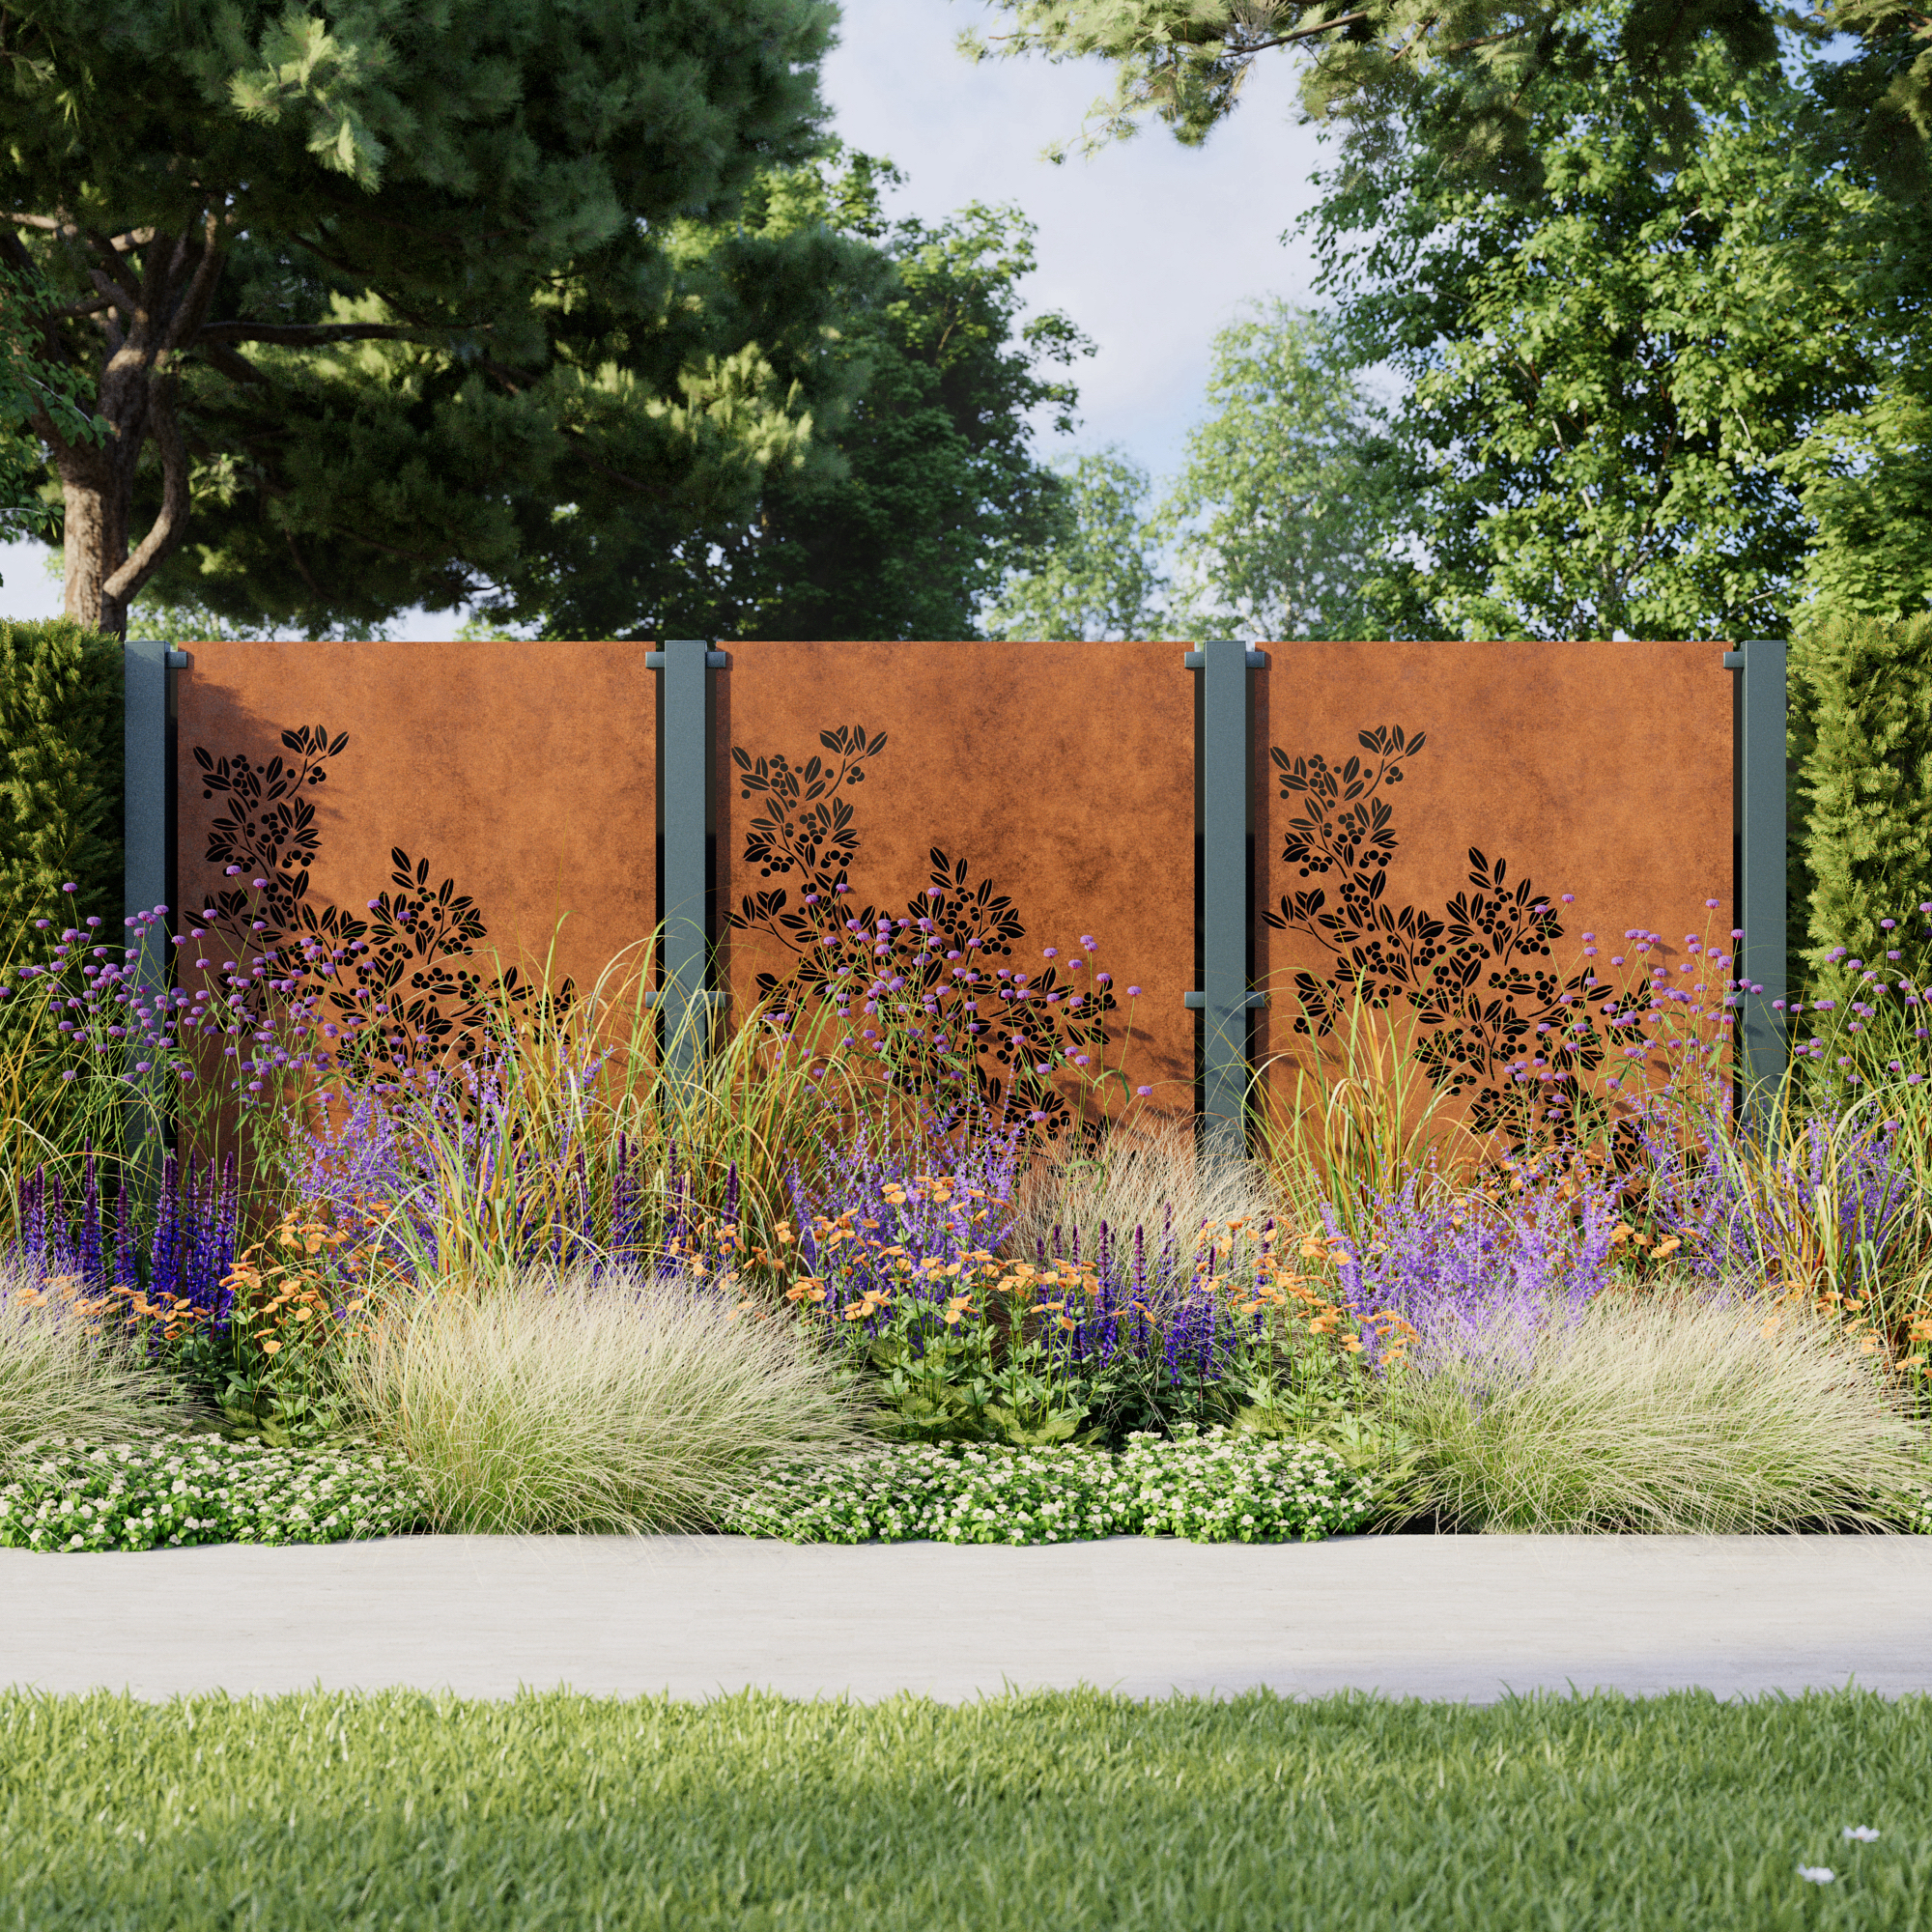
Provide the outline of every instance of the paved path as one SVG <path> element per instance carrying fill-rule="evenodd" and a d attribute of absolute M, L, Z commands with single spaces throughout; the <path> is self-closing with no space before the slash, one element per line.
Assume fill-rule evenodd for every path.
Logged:
<path fill-rule="evenodd" d="M 1889 1693 L 1932 1690 L 1932 1538 L 1368 1537 L 1307 1546 L 1214 1547 L 1128 1538 L 1061 1548 L 792 1547 L 735 1538 L 424 1538 L 312 1548 L 214 1548 L 132 1554 L 47 1555 L 0 1550 L 0 1681 L 70 1691 L 102 1685 L 151 1697 L 220 1688 L 235 1692 L 413 1686 L 501 1697 L 524 1686 L 700 1697 L 748 1686 L 872 1699 L 903 1689 L 953 1701 L 1014 1687 L 1098 1685 L 1140 1696 L 1255 1688 L 1312 1694 L 1350 1687 L 1435 1698 L 1491 1700 L 1515 1690 L 1611 1687 L 1634 1694 L 1696 1685 L 1725 1696 L 1858 1683 Z"/>

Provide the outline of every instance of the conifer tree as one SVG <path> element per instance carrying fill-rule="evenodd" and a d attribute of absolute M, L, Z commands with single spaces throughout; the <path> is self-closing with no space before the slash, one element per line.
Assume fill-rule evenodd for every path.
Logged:
<path fill-rule="evenodd" d="M 181 583 L 249 600 L 270 618 L 298 608 L 327 621 L 372 619 L 410 603 L 451 604 L 516 560 L 519 521 L 603 488 L 676 521 L 741 498 L 771 465 L 805 461 L 821 356 L 812 235 L 794 239 L 783 275 L 744 258 L 685 273 L 679 224 L 726 216 L 755 171 L 806 154 L 818 136 L 814 70 L 835 16 L 827 0 L 5 0 L 0 6 L 0 258 L 55 289 L 30 316 L 33 354 L 78 375 L 77 400 L 106 430 L 92 443 L 44 409 L 28 417 L 46 449 L 63 525 L 68 615 L 117 632 L 130 598 L 172 559 Z"/>

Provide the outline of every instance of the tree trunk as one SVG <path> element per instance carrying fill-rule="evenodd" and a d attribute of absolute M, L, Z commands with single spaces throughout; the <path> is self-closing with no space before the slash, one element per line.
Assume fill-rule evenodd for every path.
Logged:
<path fill-rule="evenodd" d="M 118 461 L 126 449 L 137 454 L 142 428 L 116 424 L 106 446 L 78 445 L 56 451 L 55 461 L 62 485 L 64 504 L 64 612 L 70 618 L 114 636 L 125 637 L 128 598 L 109 596 L 103 587 L 121 571 L 127 557 L 134 465 Z"/>
<path fill-rule="evenodd" d="M 128 604 L 186 534 L 189 507 L 188 457 L 178 420 L 176 361 L 194 341 L 208 312 L 223 262 L 216 220 L 211 215 L 199 236 L 142 231 L 116 238 L 90 233 L 56 218 L 40 222 L 85 249 L 94 297 L 62 312 L 77 320 L 91 316 L 105 339 L 93 411 L 106 422 L 107 434 L 100 443 L 69 438 L 42 412 L 32 425 L 48 446 L 64 497 L 65 611 L 68 617 L 117 637 L 125 637 Z M 136 544 L 131 529 L 136 476 L 143 445 L 152 439 L 160 460 L 162 497 L 159 513 Z"/>

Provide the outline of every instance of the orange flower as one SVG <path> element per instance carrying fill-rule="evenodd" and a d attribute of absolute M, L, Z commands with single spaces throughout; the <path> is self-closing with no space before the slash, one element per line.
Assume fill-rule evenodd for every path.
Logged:
<path fill-rule="evenodd" d="M 270 1339 L 264 1341 L 261 1345 L 264 1353 L 271 1355 L 281 1350 L 283 1345 L 279 1340 Z"/>

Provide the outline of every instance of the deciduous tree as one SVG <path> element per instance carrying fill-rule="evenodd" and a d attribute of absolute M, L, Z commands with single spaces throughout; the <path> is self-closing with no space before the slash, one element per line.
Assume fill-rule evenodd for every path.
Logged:
<path fill-rule="evenodd" d="M 1347 170 L 1315 217 L 1327 275 L 1362 358 L 1387 358 L 1408 386 L 1391 427 L 1414 490 L 1410 557 L 1386 573 L 1378 595 L 1393 635 L 1613 638 L 1778 635 L 1797 596 L 1812 527 L 1805 494 L 1837 464 L 1822 433 L 1863 411 L 1888 376 L 1912 327 L 1906 291 L 1880 305 L 1869 269 L 1890 216 L 1875 195 L 1794 139 L 1804 97 L 1777 67 L 1744 75 L 1710 50 L 1684 83 L 1702 127 L 1687 151 L 1606 73 L 1550 83 L 1531 123 L 1543 171 L 1540 191 L 1528 197 L 1450 171 L 1425 137 L 1383 172 Z"/>

